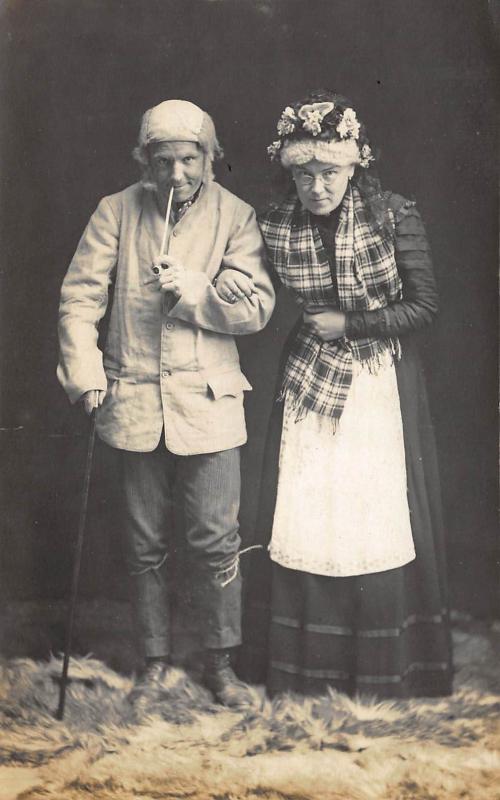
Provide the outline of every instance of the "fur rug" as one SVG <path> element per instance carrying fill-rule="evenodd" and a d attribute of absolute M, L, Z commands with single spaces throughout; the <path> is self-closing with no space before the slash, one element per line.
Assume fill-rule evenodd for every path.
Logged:
<path fill-rule="evenodd" d="M 161 700 L 147 702 L 135 709 L 125 700 L 134 680 L 93 657 L 72 658 L 64 722 L 55 721 L 61 665 L 60 659 L 7 658 L 1 666 L 0 697 L 0 800 L 154 800 L 387 800 L 500 800 L 500 626 L 463 619 L 456 621 L 454 633 L 456 677 L 454 695 L 445 699 L 380 702 L 368 697 L 352 700 L 336 692 L 315 700 L 284 696 L 270 702 L 255 688 L 253 706 L 244 712 L 229 711 L 213 704 L 207 692 L 178 667 L 166 677 Z"/>

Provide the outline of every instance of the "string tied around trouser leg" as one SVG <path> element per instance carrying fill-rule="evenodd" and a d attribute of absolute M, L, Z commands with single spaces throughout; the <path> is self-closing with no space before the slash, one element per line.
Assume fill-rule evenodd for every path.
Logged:
<path fill-rule="evenodd" d="M 240 557 L 250 551 L 257 549 L 263 549 L 263 545 L 252 545 L 240 551 L 238 551 L 229 565 L 222 569 L 217 571 L 216 575 L 216 579 L 221 581 L 221 587 L 224 588 L 235 580 L 238 574 L 239 570 Z"/>

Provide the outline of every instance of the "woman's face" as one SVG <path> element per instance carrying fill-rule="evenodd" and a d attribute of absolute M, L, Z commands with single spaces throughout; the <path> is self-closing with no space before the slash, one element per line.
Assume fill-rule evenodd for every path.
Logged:
<path fill-rule="evenodd" d="M 317 215 L 327 215 L 340 205 L 345 193 L 349 178 L 354 174 L 354 165 L 342 166 L 313 159 L 302 166 L 292 166 L 292 174 L 300 201 L 305 208 Z"/>

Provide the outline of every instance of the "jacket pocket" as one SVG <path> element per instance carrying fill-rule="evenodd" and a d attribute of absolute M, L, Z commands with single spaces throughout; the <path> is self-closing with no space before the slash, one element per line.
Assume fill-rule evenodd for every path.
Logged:
<path fill-rule="evenodd" d="M 222 373 L 208 374 L 206 380 L 215 401 L 225 396 L 231 396 L 236 397 L 244 391 L 251 391 L 252 387 L 250 383 L 238 368 L 238 369 Z"/>

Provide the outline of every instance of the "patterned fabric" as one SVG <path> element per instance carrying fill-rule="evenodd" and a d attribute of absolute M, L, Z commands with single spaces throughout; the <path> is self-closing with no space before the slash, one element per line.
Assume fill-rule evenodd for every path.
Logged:
<path fill-rule="evenodd" d="M 185 201 L 180 203 L 174 203 L 172 210 L 172 216 L 174 224 L 175 224 L 185 215 L 188 210 L 196 201 L 200 193 L 203 184 L 201 184 L 197 191 L 189 198 Z"/>
<path fill-rule="evenodd" d="M 369 225 L 361 196 L 355 187 L 349 187 L 343 201 L 335 242 L 335 256 L 337 276 L 337 292 L 333 285 L 327 256 L 317 229 L 312 227 L 309 213 L 295 197 L 284 202 L 279 208 L 264 215 L 260 223 L 271 261 L 281 281 L 294 295 L 299 305 L 337 306 L 337 294 L 341 311 L 378 310 L 401 298 L 401 284 L 396 265 L 393 239 L 384 236 Z M 309 411 L 332 417 L 335 423 L 341 416 L 351 383 L 353 358 L 377 373 L 381 356 L 388 351 L 397 359 L 400 353 L 399 340 L 366 338 L 351 341 L 344 337 L 329 343 L 322 342 L 304 323 L 300 328 L 286 363 L 280 398 L 290 395 L 299 420 Z"/>

